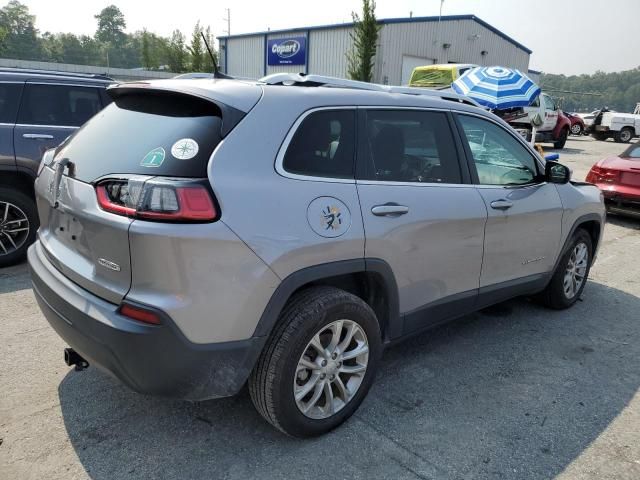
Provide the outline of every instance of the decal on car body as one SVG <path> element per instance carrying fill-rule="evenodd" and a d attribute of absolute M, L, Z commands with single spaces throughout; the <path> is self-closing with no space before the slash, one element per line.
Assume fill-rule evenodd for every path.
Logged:
<path fill-rule="evenodd" d="M 318 197 L 309 204 L 307 211 L 307 219 L 310 226 L 315 233 L 323 237 L 330 238 L 338 237 L 344 234 L 351 226 L 351 215 L 347 206 L 341 201 L 333 197 Z"/>

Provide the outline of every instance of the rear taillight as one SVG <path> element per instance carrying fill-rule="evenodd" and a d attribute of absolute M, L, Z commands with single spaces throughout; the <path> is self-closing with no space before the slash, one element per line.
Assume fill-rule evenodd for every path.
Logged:
<path fill-rule="evenodd" d="M 218 212 L 209 189 L 199 180 L 173 179 L 157 177 L 146 181 L 138 179 L 122 180 L 118 179 L 101 181 L 96 187 L 96 192 L 99 206 L 104 210 L 116 214 L 146 220 L 181 222 L 209 222 L 217 220 Z"/>
<path fill-rule="evenodd" d="M 141 307 L 123 303 L 120 307 L 118 311 L 119 314 L 128 318 L 145 323 L 155 325 L 161 324 L 161 320 L 159 315 L 152 310 Z"/>
<path fill-rule="evenodd" d="M 586 178 L 586 181 L 592 183 L 615 183 L 619 182 L 620 178 L 620 171 L 601 167 L 594 165 L 589 172 Z"/>

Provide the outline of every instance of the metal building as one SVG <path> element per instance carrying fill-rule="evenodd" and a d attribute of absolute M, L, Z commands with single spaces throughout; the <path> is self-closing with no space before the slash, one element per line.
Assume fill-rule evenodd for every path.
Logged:
<path fill-rule="evenodd" d="M 456 16 L 379 19 L 380 29 L 373 82 L 396 85 L 407 84 L 413 67 L 437 63 L 470 63 L 482 65 L 499 65 L 516 68 L 527 73 L 531 50 L 474 15 L 454 15 Z M 343 77 L 347 76 L 347 54 L 352 46 L 353 23 L 339 24 L 253 33 L 218 37 L 220 48 L 220 64 L 224 71 L 233 76 L 255 78 L 278 72 L 309 73 Z"/>

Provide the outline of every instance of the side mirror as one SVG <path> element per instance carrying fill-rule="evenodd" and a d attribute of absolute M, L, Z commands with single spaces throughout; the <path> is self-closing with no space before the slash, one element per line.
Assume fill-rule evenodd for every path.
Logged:
<path fill-rule="evenodd" d="M 557 161 L 560 157 L 558 153 L 551 153 L 553 154 L 548 154 L 544 156 L 545 161 Z"/>
<path fill-rule="evenodd" d="M 571 176 L 571 170 L 566 166 L 557 162 L 553 161 L 548 161 L 545 166 L 545 175 L 546 179 L 549 183 L 564 184 L 569 183 Z"/>

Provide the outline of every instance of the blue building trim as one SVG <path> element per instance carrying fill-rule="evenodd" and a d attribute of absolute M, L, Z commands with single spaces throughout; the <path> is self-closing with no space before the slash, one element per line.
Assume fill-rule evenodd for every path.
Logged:
<path fill-rule="evenodd" d="M 310 31 L 315 31 L 342 28 L 349 28 L 353 26 L 353 22 L 347 23 L 333 24 L 317 26 L 293 28 L 259 32 L 217 37 L 219 39 L 238 38 L 249 37 L 258 35 L 287 33 L 294 31 L 306 30 L 308 35 Z M 466 15 L 458 15 L 442 16 L 440 21 L 448 21 L 471 20 L 476 22 L 530 55 L 533 51 L 481 19 L 475 15 L 469 14 Z M 409 23 L 434 22 L 438 22 L 439 16 L 429 16 L 427 17 L 409 17 L 382 19 L 378 20 L 378 25 Z"/>

